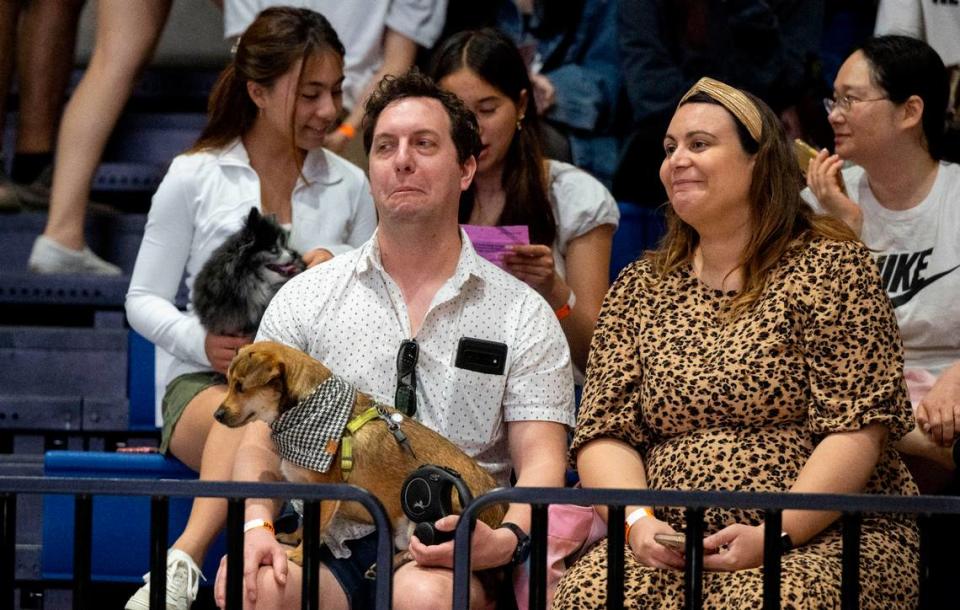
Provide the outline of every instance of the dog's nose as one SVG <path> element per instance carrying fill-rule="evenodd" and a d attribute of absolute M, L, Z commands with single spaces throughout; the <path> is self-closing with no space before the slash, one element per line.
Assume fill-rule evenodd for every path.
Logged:
<path fill-rule="evenodd" d="M 221 405 L 214 414 L 214 417 L 218 422 L 223 423 L 224 418 L 226 417 L 226 412 L 225 410 Z"/>

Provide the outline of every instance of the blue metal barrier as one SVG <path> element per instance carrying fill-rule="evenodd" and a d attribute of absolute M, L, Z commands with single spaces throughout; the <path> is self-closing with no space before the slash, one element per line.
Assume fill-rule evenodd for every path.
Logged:
<path fill-rule="evenodd" d="M 0 608 L 14 608 L 14 564 L 16 505 L 16 494 L 66 494 L 75 496 L 73 608 L 89 608 L 95 605 L 90 596 L 90 565 L 92 502 L 94 496 L 146 496 L 151 498 L 151 608 L 164 609 L 166 566 L 167 514 L 170 497 L 219 497 L 228 499 L 228 556 L 227 607 L 240 609 L 242 597 L 242 531 L 244 500 L 251 497 L 300 498 L 304 500 L 305 514 L 318 523 L 321 499 L 359 502 L 371 515 L 378 532 L 377 565 L 392 565 L 393 546 L 391 525 L 381 502 L 364 489 L 344 484 L 243 483 L 154 480 L 30 477 L 0 477 Z M 304 527 L 304 565 L 304 569 L 302 609 L 318 609 L 319 573 L 318 569 L 319 531 L 314 527 Z M 387 577 L 377 578 L 375 588 L 378 608 L 390 608 L 392 596 L 392 579 L 387 571 Z"/>

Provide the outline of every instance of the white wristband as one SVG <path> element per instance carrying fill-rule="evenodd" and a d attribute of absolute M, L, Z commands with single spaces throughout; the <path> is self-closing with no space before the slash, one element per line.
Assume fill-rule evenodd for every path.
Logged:
<path fill-rule="evenodd" d="M 638 521 L 643 518 L 654 516 L 653 510 L 648 507 L 641 507 L 633 511 L 626 517 L 625 522 L 627 528 L 631 527 Z"/>
<path fill-rule="evenodd" d="M 261 527 L 265 528 L 272 532 L 275 532 L 273 524 L 269 521 L 261 518 L 257 518 L 246 522 L 243 527 L 243 532 L 246 533 L 251 530 Z"/>

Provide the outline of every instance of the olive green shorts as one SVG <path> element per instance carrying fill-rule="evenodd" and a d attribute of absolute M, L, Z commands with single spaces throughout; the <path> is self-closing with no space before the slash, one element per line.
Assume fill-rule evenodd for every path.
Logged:
<path fill-rule="evenodd" d="M 160 452 L 166 454 L 175 427 L 186 407 L 200 392 L 212 386 L 226 384 L 226 378 L 220 373 L 209 371 L 183 374 L 177 377 L 168 384 L 162 402 L 163 425 L 160 448 Z"/>

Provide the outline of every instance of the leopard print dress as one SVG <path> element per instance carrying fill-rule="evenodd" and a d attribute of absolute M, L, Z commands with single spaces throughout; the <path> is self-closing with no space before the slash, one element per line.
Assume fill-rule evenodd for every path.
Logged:
<path fill-rule="evenodd" d="M 773 271 L 764 294 L 748 313 L 729 323 L 721 314 L 732 295 L 703 286 L 689 267 L 659 279 L 648 261 L 639 261 L 624 270 L 605 300 L 591 348 L 586 384 L 571 454 L 595 438 L 616 438 L 635 447 L 643 459 L 651 489 L 788 491 L 819 440 L 831 432 L 855 430 L 874 421 L 888 426 L 890 442 L 912 429 L 913 422 L 902 374 L 902 348 L 894 314 L 868 251 L 858 243 L 817 239 L 792 247 Z M 860 579 L 862 608 L 915 608 L 918 600 L 918 534 L 912 518 L 865 515 L 862 526 Z M 785 554 L 782 563 L 782 608 L 840 608 L 841 541 L 839 524 L 832 525 L 810 541 Z M 645 567 L 626 548 L 625 605 L 629 608 L 681 608 L 684 600 L 682 572 Z M 601 608 L 606 602 L 606 542 L 605 538 L 569 569 L 558 585 L 554 608 Z M 704 608 L 762 608 L 762 570 L 758 568 L 728 573 L 704 573 Z M 903 463 L 888 442 L 865 493 L 916 494 L 917 489 Z M 761 524 L 760 511 L 707 509 L 705 528 L 710 534 L 734 523 Z M 655 514 L 679 531 L 684 525 L 683 509 L 658 507 Z"/>

